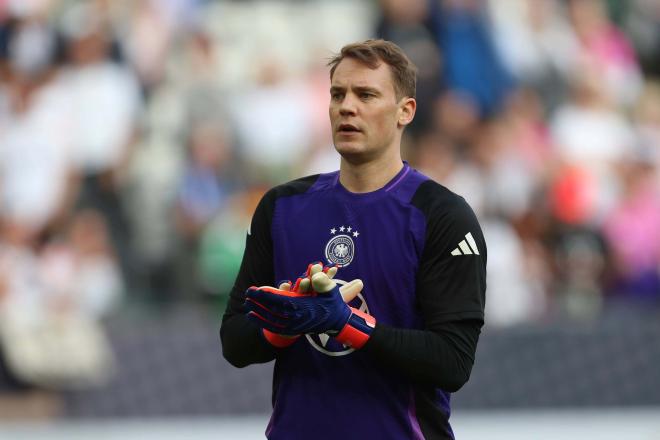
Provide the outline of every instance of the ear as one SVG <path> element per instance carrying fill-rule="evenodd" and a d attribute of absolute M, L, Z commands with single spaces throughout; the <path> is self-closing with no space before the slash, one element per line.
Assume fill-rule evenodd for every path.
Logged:
<path fill-rule="evenodd" d="M 398 121 L 398 126 L 404 127 L 411 123 L 414 118 L 416 110 L 416 100 L 410 97 L 406 97 L 401 100 L 399 104 Z"/>

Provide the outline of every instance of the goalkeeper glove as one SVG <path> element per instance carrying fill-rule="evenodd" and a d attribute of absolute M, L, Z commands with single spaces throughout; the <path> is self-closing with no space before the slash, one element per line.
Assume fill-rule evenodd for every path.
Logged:
<path fill-rule="evenodd" d="M 324 267 L 319 263 L 315 263 L 308 265 L 306 272 L 301 276 L 304 278 L 298 278 L 296 284 L 292 286 L 291 281 L 280 282 L 279 289 L 285 291 L 290 291 L 300 293 L 305 293 L 309 291 L 311 286 L 311 276 L 318 272 L 324 271 L 331 279 L 337 272 L 337 267 Z M 284 348 L 290 346 L 298 339 L 299 335 L 284 335 L 262 328 L 262 334 L 267 341 L 272 345 L 278 348 Z M 363 284 L 359 278 L 339 287 L 343 300 L 347 303 L 351 302 L 363 288 Z"/>
<path fill-rule="evenodd" d="M 292 286 L 291 281 L 286 281 L 279 284 L 279 290 L 301 293 L 308 293 L 311 289 L 311 277 L 316 273 L 323 271 L 331 278 L 337 273 L 337 267 L 324 267 L 319 263 L 314 263 L 309 265 L 305 273 L 300 276 L 303 278 L 298 278 L 296 283 Z M 262 335 L 270 344 L 278 348 L 284 348 L 290 346 L 298 339 L 299 335 L 284 335 L 262 328 Z M 350 303 L 363 288 L 362 280 L 356 279 L 340 287 L 340 292 L 345 303 Z"/>
<path fill-rule="evenodd" d="M 266 328 L 262 328 L 261 330 L 264 337 L 270 344 L 278 348 L 283 348 L 287 347 L 291 345 L 298 339 L 300 335 L 283 335 L 278 333 L 272 332 Z M 282 282 L 279 286 L 279 289 L 283 291 L 291 291 L 291 281 Z M 296 285 L 300 285 L 300 278 L 296 284 Z"/>
<path fill-rule="evenodd" d="M 325 271 L 314 271 L 311 267 L 307 270 L 311 277 L 311 292 L 301 291 L 300 286 L 306 287 L 308 277 L 296 283 L 298 289 L 290 290 L 277 289 L 272 287 L 251 287 L 246 293 L 245 307 L 248 311 L 248 318 L 254 321 L 263 328 L 273 333 L 284 335 L 297 335 L 303 333 L 326 333 L 334 337 L 343 344 L 355 348 L 361 348 L 367 341 L 375 325 L 375 318 L 349 306 L 345 303 L 339 287 Z"/>

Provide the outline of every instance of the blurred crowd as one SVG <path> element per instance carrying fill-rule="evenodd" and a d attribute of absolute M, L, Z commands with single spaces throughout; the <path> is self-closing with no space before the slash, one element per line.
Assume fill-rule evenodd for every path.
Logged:
<path fill-rule="evenodd" d="M 332 146 L 327 115 L 329 80 L 325 61 L 345 43 L 378 36 L 399 43 L 419 68 L 417 118 L 404 137 L 404 156 L 411 164 L 467 199 L 480 219 L 489 246 L 487 325 L 502 326 L 563 316 L 592 319 L 611 301 L 660 305 L 660 35 L 660 1 L 553 0 L 210 1 L 198 0 L 0 0 L 0 336 L 7 362 L 32 382 L 64 381 L 69 375 L 99 381 L 97 364 L 109 358 L 100 337 L 86 342 L 90 352 L 74 365 L 63 364 L 58 378 L 29 368 L 44 360 L 10 345 L 24 329 L 57 327 L 63 316 L 80 326 L 91 325 L 135 300 L 157 304 L 211 300 L 220 312 L 241 261 L 246 228 L 259 198 L 268 187 L 303 175 L 336 170 L 340 161 Z"/>

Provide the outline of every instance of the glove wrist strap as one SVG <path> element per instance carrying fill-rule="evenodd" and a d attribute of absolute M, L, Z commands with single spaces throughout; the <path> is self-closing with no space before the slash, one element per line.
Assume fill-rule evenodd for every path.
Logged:
<path fill-rule="evenodd" d="M 348 321 L 339 333 L 335 338 L 339 342 L 347 346 L 357 349 L 361 348 L 368 340 L 372 332 L 375 327 L 376 321 L 374 317 L 354 308 L 351 307 L 351 315 Z"/>
<path fill-rule="evenodd" d="M 262 333 L 267 342 L 268 342 L 275 347 L 280 348 L 285 348 L 293 344 L 299 337 L 299 335 L 293 336 L 286 336 L 275 333 L 263 328 Z"/>

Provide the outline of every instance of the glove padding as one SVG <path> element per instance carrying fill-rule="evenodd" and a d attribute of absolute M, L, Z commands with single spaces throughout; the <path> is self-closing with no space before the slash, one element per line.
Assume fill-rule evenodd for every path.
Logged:
<path fill-rule="evenodd" d="M 304 274 L 302 274 L 302 278 L 298 278 L 296 283 L 292 286 L 291 280 L 280 283 L 279 290 L 298 292 L 296 293 L 308 293 L 311 289 L 311 278 L 314 274 L 322 271 L 326 273 L 330 279 L 336 274 L 338 269 L 336 266 L 330 267 L 324 267 L 320 262 L 310 264 Z M 285 348 L 293 344 L 298 339 L 300 335 L 285 335 L 262 328 L 262 334 L 266 341 L 276 348 Z M 362 280 L 356 279 L 340 287 L 340 292 L 344 301 L 348 303 L 353 300 L 362 289 L 363 285 Z"/>
<path fill-rule="evenodd" d="M 355 280 L 345 286 L 344 297 L 338 285 L 330 278 L 337 272 L 335 267 L 323 271 L 321 265 L 309 265 L 306 277 L 297 281 L 293 289 L 282 288 L 278 289 L 268 286 L 250 288 L 246 293 L 245 305 L 248 318 L 262 327 L 268 340 L 267 331 L 273 334 L 284 335 L 298 335 L 302 333 L 324 333 L 336 337 L 341 343 L 359 349 L 368 339 L 371 332 L 375 326 L 375 318 L 348 306 L 344 301 L 353 299 L 362 287 L 361 281 Z"/>

